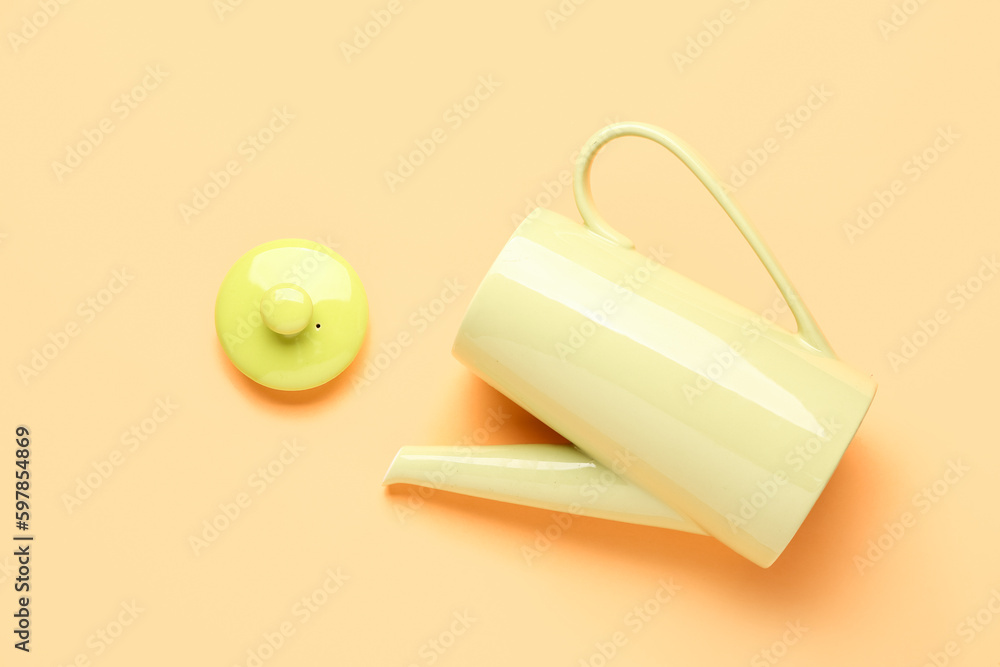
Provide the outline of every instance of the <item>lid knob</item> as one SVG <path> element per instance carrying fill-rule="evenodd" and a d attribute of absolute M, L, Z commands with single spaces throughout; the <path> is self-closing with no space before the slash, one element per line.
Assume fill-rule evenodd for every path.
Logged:
<path fill-rule="evenodd" d="M 283 283 L 272 287 L 264 293 L 260 303 L 261 316 L 267 327 L 276 333 L 284 335 L 294 335 L 304 330 L 312 318 L 313 304 L 309 295 L 298 285 Z"/>

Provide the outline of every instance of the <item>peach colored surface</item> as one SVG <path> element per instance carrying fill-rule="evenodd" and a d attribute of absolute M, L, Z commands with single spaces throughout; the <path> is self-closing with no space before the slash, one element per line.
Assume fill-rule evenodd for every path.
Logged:
<path fill-rule="evenodd" d="M 1 665 L 365 665 L 382 666 L 605 665 L 994 665 L 1000 661 L 1000 494 L 996 421 L 1000 364 L 1000 229 L 996 207 L 1000 5 L 988 2 L 607 2 L 346 2 L 11 0 L 2 8 L 0 277 L 4 288 L 0 558 Z M 562 527 L 546 512 L 401 487 L 384 491 L 380 479 L 399 445 L 452 444 L 468 436 L 494 445 L 562 440 L 451 359 L 450 343 L 473 290 L 519 219 L 537 204 L 576 218 L 568 177 L 575 151 L 597 128 L 618 118 L 668 127 L 696 147 L 730 184 L 844 360 L 880 380 L 876 402 L 825 493 L 784 555 L 766 571 L 705 538 L 578 517 Z M 212 325 L 215 291 L 232 262 L 258 243 L 285 237 L 319 239 L 345 256 L 362 276 L 372 305 L 368 340 L 355 364 L 330 385 L 300 395 L 264 390 L 242 377 L 222 354 Z M 603 151 L 594 169 L 595 196 L 607 219 L 644 248 L 663 247 L 671 267 L 786 325 L 791 321 L 762 267 L 716 204 L 675 158 L 650 142 L 623 138 Z M 15 427 L 30 427 L 30 654 L 15 649 Z"/>

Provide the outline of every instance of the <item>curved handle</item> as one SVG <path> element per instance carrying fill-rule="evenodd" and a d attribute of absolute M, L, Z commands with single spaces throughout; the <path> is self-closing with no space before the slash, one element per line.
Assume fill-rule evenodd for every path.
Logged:
<path fill-rule="evenodd" d="M 761 238 L 736 204 L 727 194 L 722 184 L 690 146 L 667 131 L 652 125 L 634 122 L 622 122 L 607 126 L 590 138 L 577 159 L 574 178 L 574 194 L 577 205 L 586 226 L 596 233 L 627 248 L 634 248 L 634 243 L 610 226 L 596 209 L 590 185 L 590 174 L 593 161 L 598 151 L 611 140 L 624 136 L 635 136 L 649 139 L 667 148 L 691 170 L 725 210 L 768 271 L 793 314 L 797 324 L 799 338 L 818 352 L 831 357 L 836 356 L 797 292 Z"/>

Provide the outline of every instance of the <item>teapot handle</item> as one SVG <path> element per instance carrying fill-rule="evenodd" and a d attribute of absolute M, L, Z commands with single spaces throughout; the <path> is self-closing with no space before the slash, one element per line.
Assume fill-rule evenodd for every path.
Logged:
<path fill-rule="evenodd" d="M 596 209 L 590 183 L 590 174 L 593 161 L 598 151 L 611 140 L 624 136 L 635 136 L 649 139 L 667 148 L 692 171 L 715 198 L 730 217 L 768 271 L 793 314 L 798 328 L 798 336 L 809 346 L 825 356 L 837 357 L 795 289 L 761 238 L 742 212 L 726 192 L 721 182 L 691 147 L 672 134 L 656 126 L 635 122 L 619 122 L 603 128 L 588 140 L 578 158 L 575 166 L 574 193 L 577 206 L 587 227 L 604 238 L 628 248 L 634 248 L 634 243 L 609 225 Z"/>

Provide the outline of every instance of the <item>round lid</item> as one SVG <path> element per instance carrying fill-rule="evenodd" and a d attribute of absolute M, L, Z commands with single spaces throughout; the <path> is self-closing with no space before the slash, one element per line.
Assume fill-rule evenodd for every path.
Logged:
<path fill-rule="evenodd" d="M 368 324 L 368 304 L 365 291 L 356 272 L 339 254 L 321 244 L 303 239 L 283 239 L 257 246 L 241 257 L 228 272 L 219 289 L 215 310 L 216 331 L 224 351 L 237 368 L 251 379 L 265 386 L 282 390 L 303 390 L 318 386 L 336 377 L 353 361 L 362 344 Z"/>

